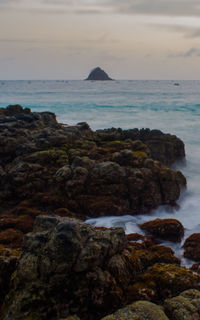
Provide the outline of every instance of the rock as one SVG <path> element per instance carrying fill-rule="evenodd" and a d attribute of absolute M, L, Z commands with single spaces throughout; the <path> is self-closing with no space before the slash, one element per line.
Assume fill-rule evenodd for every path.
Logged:
<path fill-rule="evenodd" d="M 146 238 L 142 235 L 137 233 L 130 233 L 132 234 L 127 234 L 126 236 L 129 241 L 136 241 L 140 240 L 140 241 L 145 239 Z"/>
<path fill-rule="evenodd" d="M 174 256 L 174 252 L 171 248 L 164 246 L 158 245 L 152 244 L 154 243 L 149 243 L 145 241 L 139 249 L 135 248 L 135 251 L 133 255 L 137 257 L 141 262 L 143 269 L 143 271 L 156 263 L 160 263 L 175 264 L 180 264 L 180 260 L 176 257 Z"/>
<path fill-rule="evenodd" d="M 157 130 L 128 130 L 114 129 L 92 132 L 87 123 L 79 123 L 75 126 L 65 126 L 57 123 L 55 115 L 48 112 L 34 113 L 17 105 L 0 110 L 1 119 L 12 117 L 12 121 L 7 123 L 7 128 L 0 127 L 1 148 L 0 155 L 0 172 L 1 176 L 0 193 L 1 206 L 13 208 L 13 203 L 17 203 L 26 199 L 34 199 L 34 207 L 38 207 L 39 210 L 51 212 L 60 208 L 66 208 L 70 212 L 79 216 L 92 216 L 134 214 L 149 212 L 162 204 L 174 206 L 186 181 L 182 174 L 166 167 L 156 160 L 151 159 L 151 151 L 154 158 L 157 156 L 171 163 L 184 152 L 184 144 L 179 154 L 175 145 L 183 143 L 176 137 L 164 134 Z M 158 144 L 165 147 L 159 155 L 151 149 L 143 141 L 147 141 L 159 138 Z M 171 146 L 171 153 L 166 152 L 168 141 Z M 47 207 L 45 199 L 49 198 Z M 170 155 L 167 160 L 166 155 Z"/>
<path fill-rule="evenodd" d="M 200 262 L 196 262 L 198 263 L 195 263 L 192 265 L 190 269 L 195 272 L 200 273 Z"/>
<path fill-rule="evenodd" d="M 176 161 L 184 161 L 185 157 L 184 143 L 178 138 L 174 135 L 168 134 L 164 134 L 160 130 L 140 129 L 134 129 L 124 130 L 113 128 L 111 129 L 97 130 L 98 137 L 102 140 L 106 141 L 119 140 L 125 140 L 130 139 L 134 141 L 135 145 L 132 146 L 138 151 L 145 151 L 144 146 L 149 149 L 151 156 L 152 160 L 158 160 L 165 164 L 165 165 L 170 166 Z"/>
<path fill-rule="evenodd" d="M 142 282 L 148 284 L 149 289 L 155 290 L 157 296 L 156 299 L 161 299 L 174 296 L 180 293 L 185 290 L 193 288 L 198 288 L 198 284 L 200 279 L 199 275 L 187 269 L 176 264 L 167 264 L 159 263 L 161 264 L 156 264 L 146 270 L 148 271 L 139 277 Z"/>
<path fill-rule="evenodd" d="M 164 309 L 169 318 L 175 320 L 180 320 L 184 319 L 191 320 L 198 320 L 200 315 L 200 292 L 197 290 L 191 290 L 193 289 L 185 291 L 178 296 L 164 301 Z"/>
<path fill-rule="evenodd" d="M 3 248 L 0 247 L 0 293 L 1 291 L 0 298 L 0 306 L 9 290 L 11 277 L 16 268 L 17 258 L 15 255 L 6 255 L 6 249 L 3 253 Z"/>
<path fill-rule="evenodd" d="M 49 112 L 31 112 L 31 110 L 18 105 L 0 109 L 0 202 L 1 206 L 0 221 L 0 240 L 6 247 L 19 246 L 21 245 L 24 234 L 31 231 L 36 215 L 56 215 L 74 217 L 85 220 L 86 216 L 94 217 L 116 215 L 148 213 L 160 205 L 174 206 L 186 182 L 184 176 L 179 172 L 166 167 L 166 163 L 171 163 L 184 155 L 184 145 L 177 137 L 165 134 L 158 130 L 139 129 L 125 130 L 112 128 L 93 132 L 87 123 L 79 123 L 74 126 L 63 125 L 58 123 L 54 114 Z M 137 246 L 132 243 L 132 248 Z M 164 163 L 159 162 L 162 158 Z M 156 141 L 155 145 L 151 141 Z"/>
<path fill-rule="evenodd" d="M 184 228 L 183 226 L 178 220 L 174 219 L 156 219 L 142 224 L 141 226 L 140 224 L 140 228 L 150 234 L 158 238 L 163 239 L 169 241 L 178 242 L 180 241 L 184 234 Z"/>
<path fill-rule="evenodd" d="M 42 320 L 57 320 L 76 315 L 82 319 L 99 319 L 106 314 L 114 312 L 122 306 L 135 300 L 142 299 L 158 301 L 179 293 L 184 289 L 195 288 L 198 284 L 200 277 L 185 268 L 179 266 L 179 260 L 173 255 L 173 251 L 169 248 L 155 245 L 150 241 L 145 240 L 140 244 L 140 248 L 135 248 L 130 245 L 122 228 L 95 228 L 76 219 L 66 218 L 55 216 L 47 216 L 37 215 L 33 231 L 25 235 L 21 254 L 18 260 L 16 272 L 11 278 L 11 286 L 2 308 L 1 320 L 18 320 L 34 316 Z M 145 306 L 151 306 L 144 303 L 145 314 L 150 316 Z M 165 264 L 170 262 L 175 264 Z M 34 309 L 37 304 L 37 310 Z"/>
<path fill-rule="evenodd" d="M 98 67 L 94 68 L 96 69 L 93 69 L 86 80 L 112 80 L 107 74 L 105 71 Z"/>
<path fill-rule="evenodd" d="M 144 301 L 138 301 L 124 308 L 119 310 L 113 314 L 102 318 L 102 320 L 168 320 L 168 318 L 165 314 L 162 308 L 162 307 L 156 305 L 150 302 Z"/>
<path fill-rule="evenodd" d="M 110 272 L 114 266 L 112 260 L 114 257 L 117 264 L 119 260 L 121 265 L 125 262 L 125 274 L 132 273 L 128 270 L 129 266 L 128 259 L 123 253 L 125 247 L 127 242 L 124 232 L 121 228 L 115 228 L 100 230 L 95 230 L 92 226 L 82 223 L 75 219 L 38 216 L 34 228 L 34 232 L 25 236 L 22 252 L 18 264 L 16 276 L 13 280 L 13 290 L 10 294 L 7 301 L 9 305 L 9 316 L 13 319 L 21 319 L 26 308 L 27 317 L 35 311 L 35 304 L 37 301 L 37 312 L 41 313 L 40 319 L 55 319 L 64 318 L 75 313 L 82 318 L 88 317 L 88 309 L 94 317 L 102 314 L 107 310 L 112 311 L 120 302 L 122 298 L 122 289 Z M 106 260 L 108 263 L 109 268 L 104 268 Z M 115 276 L 117 279 L 120 274 Z"/>
<path fill-rule="evenodd" d="M 13 248 L 17 248 L 21 246 L 23 239 L 23 233 L 20 231 L 15 229 L 9 228 L 5 230 L 0 232 L 0 244 L 8 245 L 9 246 Z"/>
<path fill-rule="evenodd" d="M 195 260 L 196 261 L 200 261 L 200 233 L 194 233 L 186 239 L 183 246 L 184 248 L 184 256 L 189 259 Z"/>

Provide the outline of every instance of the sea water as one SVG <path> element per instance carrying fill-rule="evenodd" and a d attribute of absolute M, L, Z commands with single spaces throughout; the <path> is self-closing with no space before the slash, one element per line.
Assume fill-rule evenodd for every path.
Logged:
<path fill-rule="evenodd" d="M 184 166 L 177 164 L 175 169 L 180 169 L 187 178 L 187 190 L 183 192 L 178 202 L 180 206 L 179 210 L 170 212 L 167 208 L 163 206 L 148 214 L 135 216 L 108 217 L 104 217 L 96 219 L 88 219 L 88 222 L 96 226 L 122 226 L 126 233 L 141 232 L 139 228 L 138 224 L 157 218 L 176 218 L 185 226 L 185 235 L 181 244 L 164 243 L 170 245 L 176 252 L 177 256 L 182 257 L 183 251 L 181 247 L 185 239 L 192 233 L 200 232 L 200 81 L 107 81 L 104 82 L 86 81 L 8 81 L 0 81 L 0 82 L 0 107 L 5 107 L 10 104 L 20 104 L 33 110 L 31 111 L 50 111 L 56 113 L 58 121 L 67 124 L 74 124 L 84 121 L 88 122 L 91 128 L 95 129 L 115 127 L 120 127 L 124 129 L 133 128 L 142 128 L 159 129 L 166 133 L 175 134 L 184 141 L 186 152 L 186 165 Z M 192 263 L 183 258 L 183 264 L 188 265 Z M 173 85 L 178 82 L 180 85 Z"/>

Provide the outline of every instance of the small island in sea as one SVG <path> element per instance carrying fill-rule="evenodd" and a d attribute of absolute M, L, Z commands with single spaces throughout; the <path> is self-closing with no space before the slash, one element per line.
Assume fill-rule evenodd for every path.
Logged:
<path fill-rule="evenodd" d="M 125 234 L 123 228 L 94 227 L 89 222 L 88 218 L 129 214 L 134 215 L 149 213 L 160 205 L 164 205 L 174 208 L 182 190 L 186 185 L 186 180 L 182 172 L 171 169 L 176 160 L 184 160 L 185 156 L 184 144 L 176 135 L 165 134 L 159 130 L 141 129 L 124 130 L 116 128 L 93 131 L 86 122 L 81 122 L 74 126 L 57 123 L 55 114 L 48 112 L 34 112 L 19 105 L 12 105 L 0 110 L 0 138 L 1 144 L 0 171 L 1 181 L 0 196 L 1 204 L 0 235 L 0 295 L 1 320 L 60 320 L 133 319 L 164 320 L 179 319 L 176 314 L 187 314 L 187 319 L 198 318 L 200 301 L 198 263 L 190 269 L 180 266 L 181 260 L 175 256 L 173 250 L 162 243 L 162 240 L 179 243 L 184 236 L 184 226 L 176 219 L 156 219 L 139 225 L 141 233 Z M 184 242 L 184 256 L 190 259 L 200 261 L 200 234 L 193 234 Z"/>
<path fill-rule="evenodd" d="M 99 67 L 97 67 L 93 69 L 90 73 L 87 79 L 85 80 L 101 81 L 114 80 L 110 78 L 106 72 Z"/>

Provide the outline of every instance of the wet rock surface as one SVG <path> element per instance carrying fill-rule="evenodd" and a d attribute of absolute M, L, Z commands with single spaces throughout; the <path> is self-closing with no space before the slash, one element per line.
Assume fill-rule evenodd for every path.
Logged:
<path fill-rule="evenodd" d="M 113 312 L 130 302 L 141 299 L 159 302 L 180 293 L 185 289 L 198 287 L 200 276 L 185 268 L 179 266 L 179 260 L 173 256 L 173 252 L 159 246 L 149 244 L 148 250 L 152 252 L 151 257 L 145 264 L 142 256 L 147 244 L 143 242 L 143 247 L 137 248 L 130 246 L 122 228 L 95 228 L 75 219 L 47 216 L 37 216 L 33 231 L 25 236 L 21 254 L 18 261 L 17 268 L 11 278 L 11 285 L 10 290 L 3 304 L 1 320 L 27 319 L 33 314 L 41 319 L 60 319 L 75 315 L 83 319 L 98 319 L 105 315 Z M 35 309 L 37 304 L 37 312 Z"/>
<path fill-rule="evenodd" d="M 102 320 L 156 320 L 168 320 L 168 318 L 165 314 L 162 308 L 162 307 L 156 305 L 150 302 L 144 301 L 138 301 L 120 310 L 119 310 L 114 314 L 102 318 Z"/>
<path fill-rule="evenodd" d="M 174 219 L 156 219 L 142 224 L 141 226 L 140 224 L 140 228 L 150 234 L 158 238 L 163 239 L 168 241 L 177 242 L 181 241 L 182 236 L 183 238 L 184 232 L 184 228 L 183 226 L 178 220 Z"/>
<path fill-rule="evenodd" d="M 181 190 L 187 182 L 181 172 L 172 170 L 165 165 L 184 158 L 184 146 L 181 140 L 176 137 L 156 130 L 142 129 L 124 130 L 116 129 L 92 131 L 86 123 L 80 123 L 75 126 L 62 125 L 57 122 L 54 114 L 48 112 L 36 113 L 17 105 L 0 110 L 0 195 L 1 211 L 5 211 L 26 200 L 26 204 L 21 205 L 25 207 L 31 207 L 44 212 L 50 212 L 59 209 L 67 209 L 70 215 L 88 216 L 95 217 L 109 215 L 135 214 L 148 212 L 162 204 L 174 206 L 180 194 Z M 16 219 L 16 215 L 10 215 L 10 219 Z"/>
<path fill-rule="evenodd" d="M 132 304 L 124 308 L 119 310 L 115 313 L 107 316 L 101 320 L 130 320 L 176 320 L 198 320 L 200 316 L 200 311 L 199 307 L 200 299 L 200 292 L 197 290 L 191 290 L 193 289 L 182 292 L 180 295 L 164 301 L 164 305 L 160 306 L 154 304 L 146 301 L 139 301 Z"/>
<path fill-rule="evenodd" d="M 87 123 L 81 122 L 74 126 L 59 124 L 54 114 L 49 112 L 37 113 L 17 105 L 0 108 L 0 260 L 1 320 L 42 320 L 81 319 L 96 320 L 128 304 L 140 299 L 158 302 L 177 294 L 186 289 L 198 287 L 199 276 L 191 271 L 180 267 L 180 262 L 171 249 L 164 246 L 157 245 L 158 241 L 148 236 L 134 235 L 126 237 L 122 228 L 113 229 L 96 228 L 80 222 L 88 217 L 147 213 L 162 204 L 170 206 L 175 205 L 181 191 L 186 185 L 186 180 L 182 173 L 168 168 L 177 160 L 184 160 L 184 143 L 176 137 L 157 130 L 141 129 L 124 130 L 115 128 L 104 130 L 92 131 Z M 165 290 L 169 276 L 171 280 L 169 290 Z"/>
<path fill-rule="evenodd" d="M 200 261 L 200 233 L 194 233 L 186 239 L 183 246 L 184 248 L 184 255 L 185 257 L 196 261 Z"/>

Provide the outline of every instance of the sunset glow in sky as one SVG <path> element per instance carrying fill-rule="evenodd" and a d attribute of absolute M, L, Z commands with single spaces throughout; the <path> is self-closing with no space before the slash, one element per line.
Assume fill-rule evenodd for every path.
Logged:
<path fill-rule="evenodd" d="M 99 66 L 106 70 L 112 78 L 119 79 L 200 79 L 200 0 L 85 0 L 0 0 L 0 79 L 84 79 L 93 67 Z"/>

